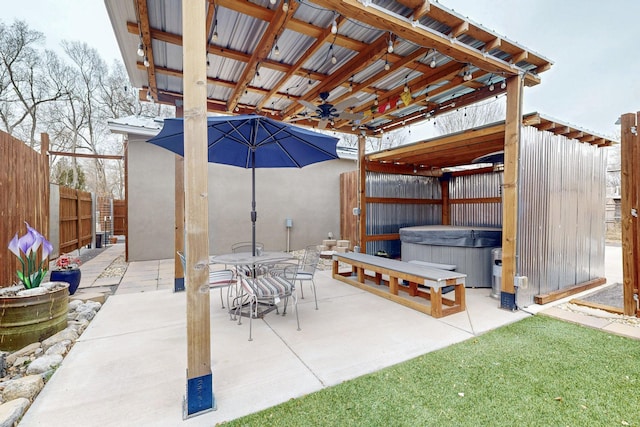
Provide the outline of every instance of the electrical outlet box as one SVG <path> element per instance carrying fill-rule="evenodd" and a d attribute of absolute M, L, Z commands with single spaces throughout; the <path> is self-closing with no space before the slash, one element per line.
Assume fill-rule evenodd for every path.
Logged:
<path fill-rule="evenodd" d="M 527 289 L 528 287 L 528 277 L 526 276 L 515 276 L 514 279 L 514 286 L 517 288 L 523 289 Z"/>
<path fill-rule="evenodd" d="M 353 208 L 353 215 L 358 216 L 356 215 L 360 215 L 360 208 L 356 207 L 357 208 Z"/>

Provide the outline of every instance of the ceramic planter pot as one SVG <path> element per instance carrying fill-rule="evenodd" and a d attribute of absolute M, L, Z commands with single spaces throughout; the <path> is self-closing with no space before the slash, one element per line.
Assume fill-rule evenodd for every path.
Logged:
<path fill-rule="evenodd" d="M 50 276 L 50 280 L 53 281 L 65 282 L 69 283 L 69 294 L 72 295 L 75 293 L 80 283 L 81 277 L 81 269 L 69 269 L 67 270 L 55 270 L 51 271 Z"/>
<path fill-rule="evenodd" d="M 16 351 L 32 343 L 41 341 L 66 328 L 67 324 L 68 303 L 69 299 L 68 283 L 61 283 L 59 288 L 39 295 L 17 296 L 0 296 L 0 349 L 4 351 Z"/>

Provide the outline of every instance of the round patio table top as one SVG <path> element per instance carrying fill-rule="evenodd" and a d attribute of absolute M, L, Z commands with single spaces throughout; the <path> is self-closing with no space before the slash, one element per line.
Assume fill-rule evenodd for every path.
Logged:
<path fill-rule="evenodd" d="M 293 259 L 294 258 L 292 254 L 286 252 L 270 251 L 264 251 L 259 255 L 253 256 L 252 252 L 244 252 L 223 254 L 212 256 L 210 258 L 210 263 L 215 264 L 242 265 L 272 264 Z"/>

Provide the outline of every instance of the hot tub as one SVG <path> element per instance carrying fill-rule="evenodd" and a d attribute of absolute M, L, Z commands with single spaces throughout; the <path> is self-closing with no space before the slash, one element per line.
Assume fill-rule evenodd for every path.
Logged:
<path fill-rule="evenodd" d="M 492 264 L 491 250 L 501 246 L 501 229 L 488 227 L 472 227 L 437 225 L 425 226 L 406 227 L 400 229 L 401 251 L 401 260 L 406 261 L 416 260 L 444 264 L 452 264 L 456 266 L 456 271 L 467 274 L 466 287 L 492 288 Z"/>

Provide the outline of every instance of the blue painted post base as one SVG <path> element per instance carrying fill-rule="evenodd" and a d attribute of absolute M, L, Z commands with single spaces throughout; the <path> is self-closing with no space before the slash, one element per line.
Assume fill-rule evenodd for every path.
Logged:
<path fill-rule="evenodd" d="M 185 419 L 205 413 L 217 409 L 213 392 L 212 373 L 200 377 L 192 378 L 187 378 L 187 392 L 183 404 L 183 419 Z"/>
<path fill-rule="evenodd" d="M 500 308 L 515 311 L 517 310 L 517 308 L 515 300 L 515 292 L 514 294 L 502 291 L 501 294 L 501 303 Z"/>
<path fill-rule="evenodd" d="M 184 278 L 175 278 L 174 281 L 174 292 L 180 292 L 185 290 L 184 282 Z"/>

